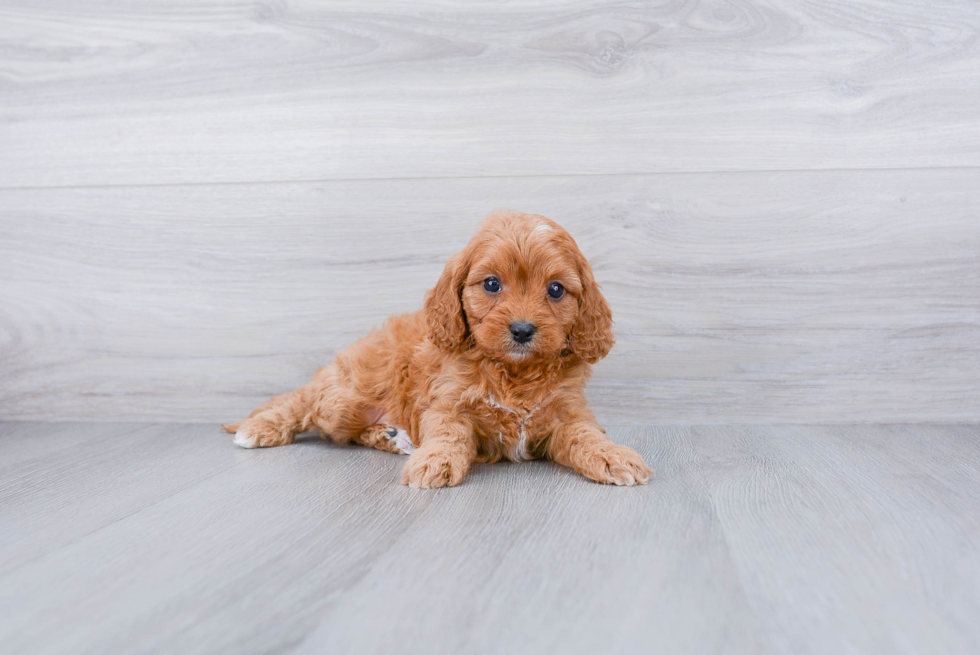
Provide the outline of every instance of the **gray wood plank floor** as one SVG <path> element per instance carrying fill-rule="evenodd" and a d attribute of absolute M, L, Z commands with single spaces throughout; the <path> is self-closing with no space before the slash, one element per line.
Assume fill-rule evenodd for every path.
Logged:
<path fill-rule="evenodd" d="M 653 427 L 610 429 L 613 439 L 637 447 L 658 471 L 646 488 L 599 487 L 547 462 L 477 466 L 461 487 L 433 492 L 414 491 L 397 484 L 402 457 L 305 439 L 290 447 L 257 451 L 238 450 L 214 425 L 158 424 L 0 423 L 0 653 L 216 653 L 320 652 L 487 653 L 977 653 L 980 639 L 980 426 L 827 426 Z"/>

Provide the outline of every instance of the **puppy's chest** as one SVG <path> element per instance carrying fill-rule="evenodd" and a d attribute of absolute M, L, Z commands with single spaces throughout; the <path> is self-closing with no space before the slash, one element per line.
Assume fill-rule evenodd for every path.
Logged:
<path fill-rule="evenodd" d="M 549 422 L 546 418 L 550 413 L 546 403 L 534 403 L 504 402 L 492 395 L 486 395 L 475 409 L 477 421 L 477 431 L 481 438 L 483 449 L 491 460 L 506 458 L 512 461 L 525 461 L 541 456 L 540 449 L 542 442 L 547 435 Z"/>

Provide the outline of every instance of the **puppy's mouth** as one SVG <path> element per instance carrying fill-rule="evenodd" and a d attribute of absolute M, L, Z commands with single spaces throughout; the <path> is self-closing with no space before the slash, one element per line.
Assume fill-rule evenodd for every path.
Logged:
<path fill-rule="evenodd" d="M 506 348 L 504 352 L 505 358 L 512 361 L 520 361 L 532 355 L 534 351 L 534 349 L 531 343 L 525 344 L 519 344 L 512 341 Z"/>

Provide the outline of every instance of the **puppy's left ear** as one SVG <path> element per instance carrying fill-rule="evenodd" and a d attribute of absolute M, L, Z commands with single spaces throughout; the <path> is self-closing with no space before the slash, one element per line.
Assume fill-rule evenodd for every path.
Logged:
<path fill-rule="evenodd" d="M 468 328 L 461 298 L 463 286 L 468 270 L 468 260 L 467 249 L 456 254 L 449 259 L 435 287 L 429 290 L 425 297 L 424 310 L 430 340 L 442 350 L 455 351 L 461 347 L 468 334 Z"/>
<path fill-rule="evenodd" d="M 591 267 L 585 257 L 575 248 L 578 267 L 583 290 L 580 302 L 578 318 L 570 333 L 569 343 L 572 351 L 592 365 L 607 355 L 615 342 L 612 330 L 612 314 L 610 308 L 594 278 Z"/>

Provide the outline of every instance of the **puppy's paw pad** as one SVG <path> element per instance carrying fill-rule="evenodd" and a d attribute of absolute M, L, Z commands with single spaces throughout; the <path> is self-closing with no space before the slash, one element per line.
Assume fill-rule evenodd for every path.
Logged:
<path fill-rule="evenodd" d="M 249 448 L 249 449 L 258 447 L 259 443 L 257 438 L 250 434 L 247 430 L 239 429 L 235 434 L 233 441 L 235 444 L 243 448 Z"/>
<path fill-rule="evenodd" d="M 411 454 L 415 449 L 411 439 L 405 430 L 398 428 L 389 428 L 388 432 L 389 436 L 389 440 L 396 449 L 402 454 Z"/>

